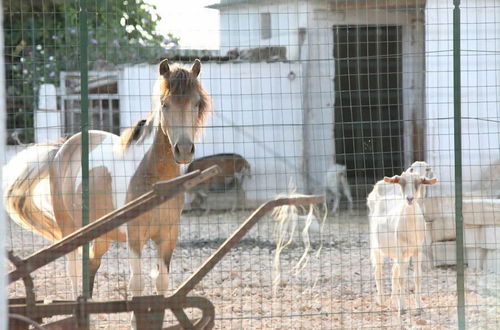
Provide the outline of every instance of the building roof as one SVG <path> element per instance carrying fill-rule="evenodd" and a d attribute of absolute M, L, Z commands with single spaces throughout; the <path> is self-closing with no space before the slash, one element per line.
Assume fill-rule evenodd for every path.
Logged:
<path fill-rule="evenodd" d="M 206 6 L 207 8 L 218 9 L 239 5 L 250 4 L 256 4 L 266 2 L 275 2 L 275 0 L 220 0 L 220 2 L 216 3 Z"/>
<path fill-rule="evenodd" d="M 352 9 L 374 9 L 378 8 L 383 9 L 394 9 L 403 8 L 408 9 L 425 8 L 426 0 L 387 0 L 383 1 L 375 0 L 312 0 L 313 2 L 322 3 L 328 3 L 331 10 L 336 10 L 336 11 Z M 261 4 L 271 4 L 281 2 L 284 0 L 219 0 L 221 2 L 206 6 L 207 8 L 218 9 L 223 9 L 238 5 Z"/>

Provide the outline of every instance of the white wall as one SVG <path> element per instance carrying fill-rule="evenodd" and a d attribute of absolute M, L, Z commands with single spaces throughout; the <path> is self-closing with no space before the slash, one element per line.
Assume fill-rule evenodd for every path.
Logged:
<path fill-rule="evenodd" d="M 45 143 L 55 141 L 61 137 L 63 129 L 62 124 L 62 114 L 57 105 L 57 94 L 56 87 L 52 84 L 42 84 L 39 89 L 38 102 L 38 106 L 35 111 L 34 115 L 35 135 L 35 143 Z"/>
<path fill-rule="evenodd" d="M 266 2 L 255 4 L 246 3 L 242 5 L 236 5 L 226 8 L 221 8 L 220 13 L 220 45 L 221 55 L 225 55 L 227 51 L 235 48 L 244 49 L 268 46 L 285 46 L 287 49 L 287 57 L 290 61 L 299 59 L 299 43 L 298 28 L 307 28 L 308 24 L 308 15 L 312 7 L 307 1 L 299 1 L 295 0 L 281 1 L 278 0 L 271 3 Z M 260 13 L 271 13 L 272 38 L 268 39 L 261 39 Z"/>
<path fill-rule="evenodd" d="M 226 152 L 239 153 L 249 161 L 252 167 L 252 178 L 245 186 L 248 199 L 257 203 L 274 197 L 276 194 L 286 192 L 290 181 L 302 192 L 304 187 L 303 171 L 302 110 L 302 68 L 298 63 L 217 63 L 207 62 L 202 65 L 201 79 L 204 86 L 212 97 L 214 109 L 203 134 L 201 143 L 196 146 L 196 157 Z M 119 80 L 121 123 L 122 127 L 129 127 L 140 118 L 144 118 L 150 110 L 152 90 L 157 77 L 157 65 L 137 65 L 125 68 Z M 288 79 L 291 72 L 295 73 L 295 80 Z"/>
<path fill-rule="evenodd" d="M 461 90 L 462 118 L 463 173 L 464 191 L 470 190 L 472 184 L 479 179 L 479 172 L 500 157 L 500 109 L 499 104 L 500 88 L 500 8 L 495 0 L 463 0 L 461 6 L 461 74 L 462 86 Z M 426 11 L 426 73 L 427 151 L 427 159 L 437 171 L 438 176 L 441 180 L 439 193 L 452 193 L 454 188 L 453 87 L 453 43 L 452 8 L 451 1 L 428 0 Z"/>

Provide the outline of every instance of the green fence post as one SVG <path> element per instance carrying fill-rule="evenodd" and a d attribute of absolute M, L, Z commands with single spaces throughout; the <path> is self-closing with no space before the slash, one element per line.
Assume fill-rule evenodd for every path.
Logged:
<path fill-rule="evenodd" d="M 82 145 L 81 152 L 82 182 L 82 226 L 88 225 L 89 219 L 89 158 L 88 153 L 89 149 L 88 126 L 88 60 L 87 56 L 88 52 L 87 8 L 86 7 L 86 0 L 80 0 L 80 47 L 81 103 L 81 141 Z M 83 297 L 89 298 L 89 244 L 83 245 L 82 262 L 82 281 Z"/>
<path fill-rule="evenodd" d="M 460 41 L 460 0 L 454 0 L 453 19 L 453 65 L 454 87 L 454 149 L 455 171 L 455 202 L 456 224 L 456 257 L 457 263 L 456 267 L 457 271 L 457 307 L 458 323 L 459 329 L 465 329 L 465 302 L 464 279 L 464 249 L 462 203 L 462 168 L 461 117 L 461 84 Z"/>

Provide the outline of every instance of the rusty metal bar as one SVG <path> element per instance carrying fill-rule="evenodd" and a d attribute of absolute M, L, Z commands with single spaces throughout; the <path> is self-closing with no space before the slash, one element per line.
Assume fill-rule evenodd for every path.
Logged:
<path fill-rule="evenodd" d="M 34 291 L 34 286 L 33 279 L 29 274 L 26 276 L 22 277 L 24 283 L 26 294 L 26 298 L 24 299 L 24 303 L 26 303 L 27 307 L 30 308 L 30 307 L 35 305 L 36 303 L 36 297 Z M 14 255 L 12 250 L 8 252 L 8 256 L 9 260 L 16 268 L 22 265 L 22 259 Z M 37 319 L 33 321 L 42 321 Z M 28 313 L 29 313 L 29 309 L 28 309 Z"/>
<path fill-rule="evenodd" d="M 197 171 L 192 172 L 168 181 L 158 182 L 153 186 L 153 190 L 143 195 L 132 201 L 123 207 L 112 212 L 84 227 L 78 230 L 48 247 L 37 252 L 20 262 L 16 269 L 9 273 L 9 284 L 23 277 L 72 251 L 82 245 L 122 225 L 128 221 L 153 208 L 159 204 L 169 199 L 218 174 L 220 170 L 216 165 L 207 169 L 201 173 Z"/>
<path fill-rule="evenodd" d="M 258 221 L 263 216 L 274 208 L 283 205 L 294 205 L 315 204 L 324 203 L 324 196 L 313 195 L 311 196 L 305 196 L 280 198 L 264 203 L 256 210 L 252 214 L 204 263 L 174 292 L 173 297 L 182 297 L 187 295 L 201 280 L 227 253 Z"/>
<path fill-rule="evenodd" d="M 132 301 L 127 301 L 123 300 L 119 301 L 99 302 L 85 302 L 85 311 L 89 314 L 101 314 L 116 313 L 133 312 L 135 306 L 149 306 L 151 297 L 149 296 L 142 296 L 140 297 L 134 297 Z M 173 297 L 160 297 L 163 301 L 162 305 L 164 309 L 171 309 L 198 308 L 203 312 L 202 321 L 215 313 L 215 309 L 213 305 L 208 299 L 201 297 L 183 297 L 180 299 Z M 79 309 L 81 304 L 78 302 L 70 301 L 72 302 L 65 302 L 45 304 L 36 304 L 31 311 L 30 318 L 44 318 L 56 315 L 72 315 L 75 310 Z M 9 313 L 15 314 L 26 315 L 27 309 L 25 305 L 9 305 Z M 153 296 L 157 304 L 157 296 Z"/>
<path fill-rule="evenodd" d="M 137 330 L 138 329 L 161 330 L 163 324 L 165 311 L 165 307 L 163 303 L 165 298 L 159 295 L 157 296 L 152 296 L 146 297 L 149 299 L 140 299 L 141 297 L 134 297 L 132 300 L 131 305 L 134 313 Z"/>
<path fill-rule="evenodd" d="M 214 317 L 207 317 L 195 320 L 193 326 L 192 324 L 192 329 L 197 329 L 195 330 L 202 329 L 211 329 L 214 327 L 214 323 L 215 315 L 212 316 Z M 176 325 L 167 327 L 162 329 L 163 330 L 185 330 L 186 328 L 182 326 L 181 327 L 181 323 Z"/>
<path fill-rule="evenodd" d="M 193 328 L 194 329 L 208 329 L 212 328 L 215 317 L 215 309 L 212 303 L 208 299 L 200 297 L 187 297 L 180 299 L 166 298 L 162 296 L 155 296 L 156 299 L 160 298 L 163 302 L 156 300 L 156 305 L 161 306 L 165 309 L 170 309 L 174 311 L 174 315 L 176 315 L 174 310 L 182 310 L 182 308 L 197 308 L 202 311 L 202 317 L 193 321 L 188 320 L 184 327 L 180 324 L 163 328 L 168 330 Z M 80 303 L 71 301 L 53 301 L 49 303 L 45 303 L 42 301 L 37 301 L 37 305 L 31 310 L 30 314 L 26 314 L 28 310 L 25 305 L 25 301 L 23 298 L 9 299 L 9 313 L 18 313 L 18 315 L 29 315 L 31 318 L 40 323 L 42 318 L 57 315 L 70 315 L 78 308 Z M 135 306 L 141 309 L 149 303 L 149 297 L 135 297 L 132 302 L 128 301 L 94 302 L 87 302 L 85 308 L 89 314 L 96 313 L 114 313 L 131 312 L 136 311 Z M 77 320 L 75 315 L 67 318 L 46 324 L 42 325 L 46 330 L 66 329 L 77 329 Z M 148 301 L 140 300 L 144 298 Z"/>
<path fill-rule="evenodd" d="M 30 325 L 31 326 L 35 329 L 43 330 L 47 330 L 43 327 L 37 322 L 23 315 L 9 313 L 8 315 L 9 323 L 9 327 L 18 330 L 24 329 L 28 330 Z"/>
<path fill-rule="evenodd" d="M 43 328 L 47 330 L 55 330 L 78 329 L 78 324 L 76 318 L 73 316 L 53 322 L 47 324 L 43 324 Z"/>
<path fill-rule="evenodd" d="M 171 308 L 172 311 L 175 316 L 179 322 L 179 325 L 185 330 L 191 330 L 195 327 L 193 325 L 186 314 L 182 308 L 180 308 L 174 307 L 176 308 Z"/>

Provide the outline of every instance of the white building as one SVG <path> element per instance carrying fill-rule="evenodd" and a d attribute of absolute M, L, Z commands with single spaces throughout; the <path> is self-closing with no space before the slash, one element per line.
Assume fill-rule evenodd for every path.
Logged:
<path fill-rule="evenodd" d="M 230 50 L 275 46 L 286 47 L 287 60 L 300 61 L 305 84 L 302 90 L 305 99 L 304 124 L 315 126 L 310 132 L 304 131 L 304 140 L 310 155 L 304 154 L 304 158 L 311 160 L 306 168 L 313 175 L 322 171 L 321 155 L 337 155 L 337 161 L 344 163 L 351 169 L 351 182 L 359 186 L 373 182 L 373 176 L 380 177 L 407 165 L 414 160 L 424 158 L 436 169 L 441 180 L 440 189 L 451 194 L 454 180 L 453 120 L 452 2 L 435 0 L 394 1 L 324 0 L 222 0 L 210 7 L 220 10 L 221 36 L 221 55 Z M 469 189 L 474 180 L 479 178 L 479 172 L 500 157 L 499 65 L 500 29 L 500 9 L 494 0 L 465 1 L 461 4 L 462 48 L 462 92 L 463 136 L 464 188 Z M 370 79 L 382 79 L 388 74 L 398 82 L 394 84 L 371 84 Z M 369 47 L 371 40 L 392 49 L 389 54 Z M 385 171 L 370 171 L 370 167 L 389 169 Z M 371 173 L 366 178 L 358 172 L 367 170 Z M 378 111 L 393 113 L 385 116 L 376 115 Z M 332 125 L 338 133 L 333 140 Z M 375 57 L 373 64 L 365 57 Z M 363 65 L 370 67 L 368 71 L 363 69 Z M 384 57 L 392 60 L 384 63 Z"/>
<path fill-rule="evenodd" d="M 304 99 L 304 164 L 309 177 L 308 191 L 313 192 L 327 165 L 335 156 L 336 161 L 347 165 L 349 178 L 359 200 L 364 199 L 375 181 L 386 175 L 397 173 L 416 158 L 424 158 L 424 82 L 425 49 L 424 44 L 424 1 L 400 1 L 401 5 L 393 1 L 386 7 L 379 1 L 242 1 L 224 0 L 219 4 L 211 6 L 220 10 L 221 32 L 221 52 L 236 49 L 267 47 L 286 47 L 287 60 L 297 61 L 301 64 L 304 83 L 302 91 Z"/>
<path fill-rule="evenodd" d="M 439 176 L 441 193 L 452 193 L 454 177 L 453 129 L 452 10 L 451 3 L 434 0 L 394 1 L 258 0 L 224 0 L 210 7 L 220 10 L 221 30 L 221 53 L 240 54 L 239 60 L 203 63 L 202 79 L 214 101 L 215 111 L 196 156 L 222 152 L 239 152 L 251 162 L 255 176 L 248 187 L 256 201 L 262 201 L 287 190 L 290 180 L 300 191 L 313 192 L 321 190 L 325 168 L 333 158 L 347 165 L 349 178 L 359 199 L 363 199 L 376 179 L 396 173 L 416 159 L 425 159 L 433 166 Z M 462 80 L 464 189 L 469 189 L 481 170 L 500 158 L 500 145 L 498 97 L 498 56 L 500 24 L 494 20 L 500 13 L 493 0 L 462 1 Z M 123 69 L 117 76 L 120 127 L 127 127 L 149 111 L 151 89 L 156 77 L 156 66 L 139 65 Z M 252 56 L 278 49 L 279 57 Z M 111 109 L 109 117 L 118 110 Z M 69 125 L 66 115 L 64 125 Z"/>

